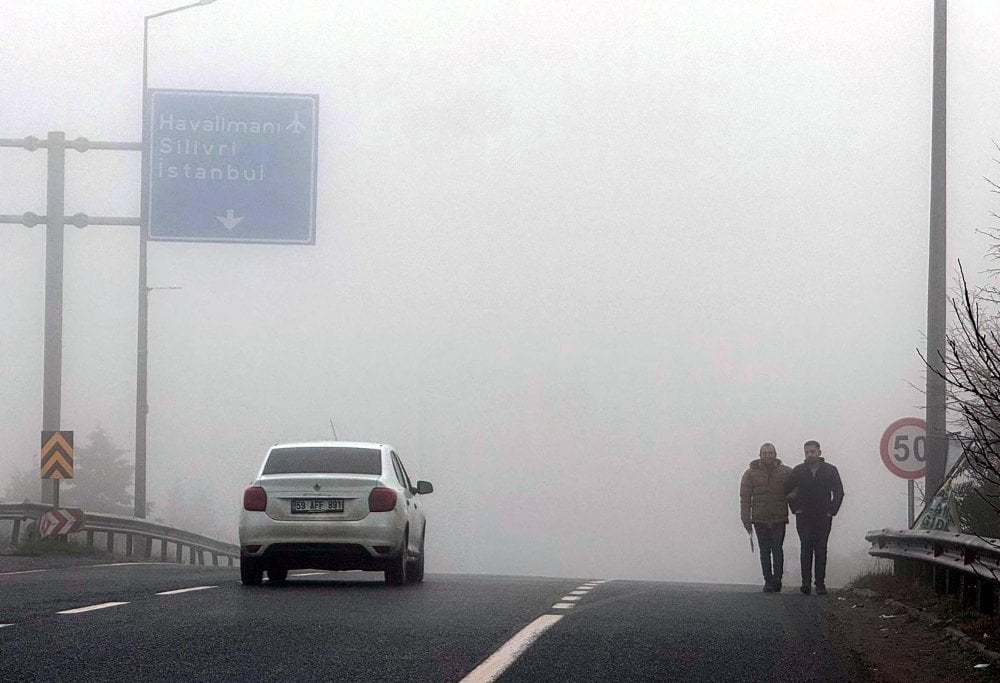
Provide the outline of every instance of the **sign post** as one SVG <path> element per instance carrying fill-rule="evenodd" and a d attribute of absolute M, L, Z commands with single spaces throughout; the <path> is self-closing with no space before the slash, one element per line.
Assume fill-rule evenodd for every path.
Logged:
<path fill-rule="evenodd" d="M 914 480 L 926 476 L 926 423 L 923 419 L 909 417 L 896 420 L 887 427 L 880 440 L 880 454 L 884 464 L 894 475 L 908 480 L 908 525 L 911 529 L 915 518 L 915 499 Z"/>

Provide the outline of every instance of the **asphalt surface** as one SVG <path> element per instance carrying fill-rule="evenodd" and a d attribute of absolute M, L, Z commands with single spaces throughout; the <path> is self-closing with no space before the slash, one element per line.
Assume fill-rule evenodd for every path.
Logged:
<path fill-rule="evenodd" d="M 834 681 L 849 680 L 822 634 L 822 599 L 793 593 L 764 595 L 755 587 L 608 581 L 580 590 L 587 580 L 429 574 L 424 584 L 388 588 L 378 574 L 296 572 L 284 586 L 241 587 L 236 569 L 165 564 L 131 564 L 0 574 L 0 625 L 0 664 L 0 680 L 21 681 L 385 681 L 460 681 L 522 629 L 544 615 L 561 616 L 514 660 L 499 681 Z M 58 613 L 112 602 L 124 604 L 68 614 Z M 200 589 L 162 596 L 156 593 L 191 588 Z"/>

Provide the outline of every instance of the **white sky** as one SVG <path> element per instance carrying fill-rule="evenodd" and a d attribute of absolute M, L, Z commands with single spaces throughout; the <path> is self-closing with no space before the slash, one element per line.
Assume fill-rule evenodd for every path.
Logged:
<path fill-rule="evenodd" d="M 755 582 L 759 571 L 738 520 L 738 479 L 762 441 L 773 441 L 786 463 L 800 462 L 802 441 L 814 437 L 841 471 L 848 495 L 831 542 L 831 576 L 843 581 L 865 561 L 864 530 L 905 524 L 905 482 L 888 473 L 876 452 L 882 431 L 895 418 L 922 413 L 920 360 L 926 308 L 932 1 L 866 2 L 257 2 L 222 0 L 150 22 L 149 86 L 320 95 L 318 218 L 316 246 L 151 243 L 148 283 L 184 289 L 152 292 L 150 314 L 149 496 L 164 517 L 202 519 L 209 531 L 234 530 L 240 495 L 271 442 L 328 436 L 331 417 L 341 437 L 393 443 L 415 477 L 432 480 L 437 490 L 428 500 L 430 570 Z M 0 48 L 0 138 L 43 137 L 52 129 L 96 140 L 139 140 L 143 17 L 175 4 L 1 0 L 8 30 Z M 83 437 L 100 423 L 122 447 L 134 447 L 136 229 L 93 227 L 66 232 L 62 427 Z M 982 176 L 996 176 L 1000 3 L 969 0 L 949 3 L 949 261 L 980 272 L 996 202 Z M 44 229 L 0 224 L 0 484 L 16 468 L 35 467 L 41 421 Z M 66 214 L 138 215 L 139 158 L 135 152 L 67 152 Z M 45 153 L 3 148 L 0 153 L 0 213 L 45 212 Z M 785 551 L 794 569 L 798 543 L 790 532 Z"/>

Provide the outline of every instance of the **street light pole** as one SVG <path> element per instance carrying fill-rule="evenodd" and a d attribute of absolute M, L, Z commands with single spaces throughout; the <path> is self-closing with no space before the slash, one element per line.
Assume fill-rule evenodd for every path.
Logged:
<path fill-rule="evenodd" d="M 142 63 L 142 132 L 140 205 L 140 228 L 138 258 L 138 312 L 135 429 L 134 511 L 136 518 L 145 518 L 147 509 L 146 494 L 146 456 L 148 404 L 147 399 L 148 343 L 148 301 L 149 289 L 147 284 L 148 210 L 151 123 L 149 119 L 148 72 L 148 41 L 149 21 L 155 18 L 194 7 L 209 4 L 216 0 L 202 0 L 144 16 Z"/>

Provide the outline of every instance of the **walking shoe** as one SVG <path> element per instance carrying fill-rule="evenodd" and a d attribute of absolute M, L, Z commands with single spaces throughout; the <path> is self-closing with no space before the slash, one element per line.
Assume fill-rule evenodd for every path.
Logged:
<path fill-rule="evenodd" d="M 765 581 L 764 586 L 763 584 L 762 592 L 768 593 L 773 592 L 774 592 L 774 588 L 773 584 L 769 581 Z"/>
<path fill-rule="evenodd" d="M 811 587 L 807 584 L 803 584 L 800 588 L 800 592 L 804 594 L 805 595 L 809 595 L 811 592 Z"/>
<path fill-rule="evenodd" d="M 782 588 L 782 583 L 780 579 L 776 579 L 778 580 L 773 581 L 772 585 L 773 587 L 773 592 L 781 592 Z"/>
<path fill-rule="evenodd" d="M 816 587 L 816 594 L 819 595 L 827 595 L 827 590 L 824 584 L 817 584 Z"/>

